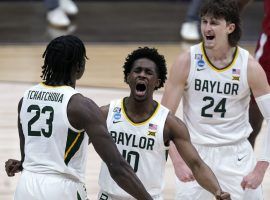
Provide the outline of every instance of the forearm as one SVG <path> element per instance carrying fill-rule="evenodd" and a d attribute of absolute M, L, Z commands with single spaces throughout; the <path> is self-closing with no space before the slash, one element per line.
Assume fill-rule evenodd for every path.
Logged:
<path fill-rule="evenodd" d="M 221 190 L 220 186 L 216 177 L 210 168 L 205 164 L 202 164 L 198 167 L 194 167 L 192 170 L 194 176 L 197 182 L 205 189 L 215 195 L 218 191 L 222 191 Z"/>
<path fill-rule="evenodd" d="M 136 175 L 131 167 L 125 162 L 121 163 L 121 165 L 122 166 L 109 168 L 111 176 L 119 186 L 135 198 L 139 200 L 148 200 L 152 199 L 151 197 L 144 187 L 142 183 Z"/>
<path fill-rule="evenodd" d="M 266 132 L 263 137 L 263 142 L 262 149 L 259 156 L 258 160 L 261 161 L 270 162 L 270 128 L 270 110 L 269 106 L 270 100 L 270 93 L 256 98 L 256 102 L 263 116 L 267 123 L 267 127 Z M 264 164 L 263 166 L 265 166 Z"/>
<path fill-rule="evenodd" d="M 262 150 L 257 163 L 254 170 L 258 172 L 263 177 L 269 165 L 270 159 L 270 120 L 267 120 L 267 132 L 266 132 L 262 141 L 263 141 Z"/>
<path fill-rule="evenodd" d="M 171 142 L 170 145 L 169 151 L 169 155 L 171 159 L 174 166 L 175 168 L 175 166 L 185 164 L 185 162 L 178 152 L 173 142 Z"/>

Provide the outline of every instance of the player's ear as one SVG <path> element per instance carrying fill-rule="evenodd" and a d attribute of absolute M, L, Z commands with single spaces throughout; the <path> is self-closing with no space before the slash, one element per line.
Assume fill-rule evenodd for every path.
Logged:
<path fill-rule="evenodd" d="M 156 88 L 159 88 L 161 81 L 161 79 L 157 79 L 156 84 Z"/>
<path fill-rule="evenodd" d="M 235 29 L 235 24 L 233 23 L 229 23 L 227 27 L 227 32 L 228 34 L 232 33 Z"/>
<path fill-rule="evenodd" d="M 84 73 L 85 69 L 85 60 L 81 60 L 83 61 L 77 63 L 76 66 L 76 75 L 77 79 L 81 78 Z"/>
<path fill-rule="evenodd" d="M 126 81 L 129 85 L 130 79 L 130 72 L 129 74 L 128 72 L 126 78 L 127 76 Z"/>

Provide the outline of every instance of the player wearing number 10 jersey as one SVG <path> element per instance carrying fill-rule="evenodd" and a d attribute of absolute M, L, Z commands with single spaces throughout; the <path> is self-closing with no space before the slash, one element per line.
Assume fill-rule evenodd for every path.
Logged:
<path fill-rule="evenodd" d="M 169 147 L 164 145 L 163 132 L 164 126 L 169 110 L 158 103 L 153 111 L 151 116 L 146 120 L 138 122 L 133 122 L 128 116 L 125 110 L 124 105 L 125 99 L 119 99 L 110 103 L 107 119 L 107 127 L 119 150 L 122 155 L 130 164 L 151 195 L 155 199 L 160 196 L 164 185 L 164 176 L 167 154 Z M 104 162 L 102 163 L 99 182 L 102 191 L 105 191 L 103 197 L 107 193 L 116 198 L 130 197 L 129 195 L 120 188 L 109 176 L 109 172 Z"/>
<path fill-rule="evenodd" d="M 215 176 L 209 167 L 204 163 L 191 143 L 187 129 L 182 121 L 170 113 L 168 109 L 153 100 L 153 91 L 163 86 L 166 79 L 166 75 L 167 71 L 164 57 L 159 54 L 156 49 L 145 47 L 133 51 L 126 59 L 124 66 L 124 70 L 125 80 L 128 84 L 130 88 L 130 96 L 121 99 L 113 101 L 108 105 L 101 108 L 107 120 L 107 127 L 119 150 L 122 155 L 130 164 L 154 200 L 163 200 L 162 193 L 164 182 L 164 174 L 168 148 L 171 140 L 173 141 L 179 152 L 192 170 L 199 184 L 219 199 L 230 199 L 230 195 L 222 191 Z M 100 190 L 98 200 L 125 200 L 133 198 L 116 185 L 116 184 L 109 176 L 109 170 L 103 163 L 101 168 L 99 180 Z"/>

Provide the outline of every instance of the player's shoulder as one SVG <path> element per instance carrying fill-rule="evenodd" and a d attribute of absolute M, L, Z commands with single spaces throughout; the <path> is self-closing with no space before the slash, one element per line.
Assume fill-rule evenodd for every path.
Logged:
<path fill-rule="evenodd" d="M 253 74 L 254 73 L 255 73 L 262 68 L 258 61 L 251 55 L 249 53 L 247 68 L 248 66 L 248 72 Z"/>
<path fill-rule="evenodd" d="M 168 128 L 172 128 L 179 125 L 182 126 L 180 125 L 184 125 L 184 122 L 174 114 L 170 111 L 167 116 L 166 123 L 165 121 L 165 126 Z"/>
<path fill-rule="evenodd" d="M 108 104 L 109 105 L 104 105 L 100 107 L 100 109 L 103 115 L 107 118 L 109 111 L 110 105 Z"/>
<path fill-rule="evenodd" d="M 70 99 L 68 105 L 68 109 L 81 112 L 82 111 L 89 111 L 98 109 L 98 107 L 96 103 L 91 99 L 87 97 L 86 97 L 80 93 L 75 93 Z"/>

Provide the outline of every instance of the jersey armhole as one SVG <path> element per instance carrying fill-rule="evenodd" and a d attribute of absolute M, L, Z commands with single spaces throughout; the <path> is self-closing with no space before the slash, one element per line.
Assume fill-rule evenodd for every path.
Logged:
<path fill-rule="evenodd" d="M 195 72 L 195 68 L 194 63 L 192 57 L 193 59 L 195 55 L 194 52 L 196 51 L 196 47 L 197 45 L 193 46 L 191 46 L 190 49 L 190 63 L 188 77 L 186 81 L 185 89 L 188 89 L 189 88 L 194 76 Z"/>
<path fill-rule="evenodd" d="M 78 92 L 73 92 L 75 93 L 71 94 L 69 98 L 66 98 L 64 104 L 65 102 L 65 106 L 63 107 L 64 111 L 63 110 L 64 115 L 64 119 L 63 119 L 68 127 L 70 129 L 75 132 L 82 132 L 85 130 L 83 129 L 79 130 L 75 128 L 70 124 L 67 113 L 67 107 L 69 102 L 73 95 L 78 94 Z"/>

